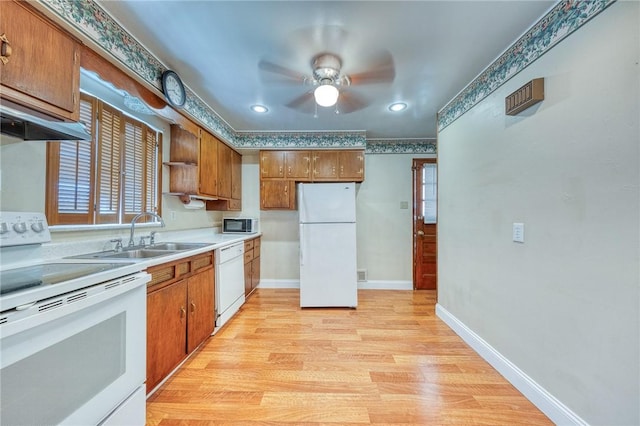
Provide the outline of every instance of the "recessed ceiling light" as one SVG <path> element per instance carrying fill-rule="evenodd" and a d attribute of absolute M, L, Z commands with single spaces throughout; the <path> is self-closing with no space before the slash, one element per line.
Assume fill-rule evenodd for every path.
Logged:
<path fill-rule="evenodd" d="M 264 113 L 268 112 L 268 108 L 262 105 L 252 105 L 251 108 L 251 110 L 257 113 Z"/>
<path fill-rule="evenodd" d="M 392 104 L 387 108 L 391 111 L 396 112 L 397 112 L 401 111 L 407 108 L 407 104 L 403 102 L 397 102 Z"/>

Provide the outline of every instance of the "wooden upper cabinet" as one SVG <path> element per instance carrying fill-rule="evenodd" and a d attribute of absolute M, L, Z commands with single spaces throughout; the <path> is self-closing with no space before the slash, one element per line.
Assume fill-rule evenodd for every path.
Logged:
<path fill-rule="evenodd" d="M 338 179 L 342 181 L 348 180 L 351 181 L 360 182 L 364 180 L 364 151 L 338 151 Z"/>
<path fill-rule="evenodd" d="M 242 156 L 237 152 L 232 150 L 231 155 L 231 186 L 232 184 L 231 193 L 231 198 L 235 200 L 240 200 L 242 193 Z"/>
<path fill-rule="evenodd" d="M 261 206 L 262 210 L 276 209 L 295 210 L 295 182 L 288 180 L 265 180 L 261 182 L 260 194 Z"/>
<path fill-rule="evenodd" d="M 333 181 L 338 179 L 338 151 L 313 151 L 312 181 Z"/>
<path fill-rule="evenodd" d="M 285 162 L 285 151 L 260 151 L 260 175 L 261 179 L 270 178 L 284 178 L 285 176 L 284 166 Z"/>
<path fill-rule="evenodd" d="M 2 98 L 27 106 L 51 116 L 68 121 L 75 121 L 79 120 L 80 44 L 71 36 L 29 7 L 26 2 L 0 1 L 0 34 L 4 34 L 8 41 L 2 43 L 2 51 L 10 50 L 6 64 L 0 64 L 2 76 L 0 80 Z"/>
<path fill-rule="evenodd" d="M 170 162 L 165 164 L 171 165 L 170 174 L 170 193 L 179 194 L 197 195 L 199 191 L 199 185 L 198 181 L 199 177 L 199 166 L 198 162 L 199 152 L 198 136 L 184 129 L 177 125 L 171 125 L 171 131 L 170 154 Z"/>
<path fill-rule="evenodd" d="M 311 171 L 311 151 L 285 151 L 285 159 L 284 157 L 286 179 L 293 179 L 299 181 L 309 181 L 311 177 L 310 169 Z"/>
<path fill-rule="evenodd" d="M 296 210 L 295 189 L 296 182 L 362 182 L 364 178 L 364 150 L 272 150 L 270 151 L 260 151 L 260 209 L 265 210 L 275 209 L 286 210 Z"/>
<path fill-rule="evenodd" d="M 232 181 L 231 176 L 232 168 L 231 164 L 232 160 L 232 154 L 233 150 L 225 144 L 221 142 L 218 145 L 218 192 L 217 196 L 223 198 L 230 199 L 232 195 Z"/>
<path fill-rule="evenodd" d="M 171 162 L 184 163 L 196 165 L 198 164 L 198 157 L 199 153 L 198 148 L 198 136 L 189 131 L 186 130 L 177 125 L 171 125 L 171 132 L 170 155 Z"/>
<path fill-rule="evenodd" d="M 215 197 L 218 192 L 218 150 L 219 142 L 214 136 L 203 130 L 201 133 L 199 149 L 199 194 Z"/>

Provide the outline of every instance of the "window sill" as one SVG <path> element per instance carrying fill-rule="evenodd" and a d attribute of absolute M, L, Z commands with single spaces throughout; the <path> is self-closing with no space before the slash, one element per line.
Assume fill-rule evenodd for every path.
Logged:
<path fill-rule="evenodd" d="M 49 226 L 49 230 L 51 233 L 60 232 L 97 231 L 101 231 L 123 229 L 130 229 L 132 224 L 114 224 L 92 225 L 57 225 Z M 136 229 L 142 228 L 146 228 L 161 227 L 161 225 L 158 221 L 153 223 L 136 223 L 135 226 Z"/>

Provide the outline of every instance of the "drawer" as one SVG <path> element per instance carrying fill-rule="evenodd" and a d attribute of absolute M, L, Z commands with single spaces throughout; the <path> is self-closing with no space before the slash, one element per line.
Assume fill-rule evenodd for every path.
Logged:
<path fill-rule="evenodd" d="M 245 240 L 244 244 L 244 248 L 245 252 L 254 248 L 254 240 Z"/>
<path fill-rule="evenodd" d="M 206 254 L 191 258 L 191 272 L 195 272 L 200 269 L 213 265 L 213 252 L 207 252 Z"/>
<path fill-rule="evenodd" d="M 149 268 L 148 272 L 151 274 L 151 281 L 147 283 L 147 288 L 163 282 L 173 280 L 176 276 L 175 265 L 171 264 L 172 265 L 164 265 L 152 268 Z"/>
<path fill-rule="evenodd" d="M 244 262 L 245 264 L 252 261 L 254 257 L 254 250 L 252 249 L 248 251 L 245 250 L 244 257 Z"/>

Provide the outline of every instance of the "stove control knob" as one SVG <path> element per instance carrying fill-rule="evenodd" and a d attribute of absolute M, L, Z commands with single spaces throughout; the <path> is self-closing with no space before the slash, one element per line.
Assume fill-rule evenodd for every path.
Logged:
<path fill-rule="evenodd" d="M 13 227 L 14 231 L 20 234 L 25 233 L 27 230 L 26 223 L 24 222 L 19 222 L 14 224 L 13 223 Z"/>
<path fill-rule="evenodd" d="M 31 228 L 34 232 L 39 233 L 43 232 L 44 230 L 44 226 L 42 222 L 31 223 Z"/>
<path fill-rule="evenodd" d="M 8 232 L 9 232 L 8 226 L 6 222 L 2 222 L 1 224 L 0 222 L 0 234 L 4 234 Z"/>

